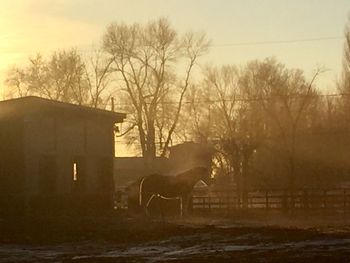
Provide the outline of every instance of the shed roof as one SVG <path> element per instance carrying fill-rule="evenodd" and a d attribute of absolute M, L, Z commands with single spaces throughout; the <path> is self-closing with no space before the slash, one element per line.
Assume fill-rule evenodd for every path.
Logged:
<path fill-rule="evenodd" d="M 28 113 L 35 114 L 46 113 L 65 112 L 75 114 L 82 116 L 92 116 L 104 118 L 107 118 L 117 123 L 124 122 L 122 120 L 126 118 L 126 114 L 100 109 L 84 106 L 68 103 L 57 101 L 39 97 L 33 96 L 27 96 L 8 100 L 0 101 L 0 118 L 8 118 L 20 116 Z"/>

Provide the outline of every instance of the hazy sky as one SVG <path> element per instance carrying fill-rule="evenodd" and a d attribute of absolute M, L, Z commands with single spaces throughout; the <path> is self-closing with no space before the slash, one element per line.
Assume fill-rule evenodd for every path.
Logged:
<path fill-rule="evenodd" d="M 88 49 L 92 44 L 98 43 L 107 25 L 112 22 L 123 21 L 127 23 L 144 22 L 161 17 L 167 17 L 178 31 L 194 30 L 206 32 L 213 45 L 208 56 L 203 60 L 209 63 L 220 64 L 232 63 L 237 64 L 242 64 L 252 59 L 269 57 L 273 56 L 289 66 L 303 68 L 309 77 L 317 66 L 323 66 L 330 70 L 318 81 L 319 86 L 324 89 L 331 86 L 341 69 L 341 59 L 343 43 L 343 39 L 278 44 L 219 46 L 222 44 L 304 39 L 330 37 L 341 37 L 350 9 L 350 0 L 200 0 L 98 0 L 0 0 L 0 78 L 4 79 L 4 73 L 9 64 L 19 64 L 24 62 L 27 57 L 40 51 L 46 54 L 51 51 L 62 48 L 73 47 Z"/>

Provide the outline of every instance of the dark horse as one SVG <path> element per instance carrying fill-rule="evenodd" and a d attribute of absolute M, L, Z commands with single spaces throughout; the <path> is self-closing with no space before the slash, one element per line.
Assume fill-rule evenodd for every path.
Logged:
<path fill-rule="evenodd" d="M 130 187 L 128 197 L 129 208 L 137 210 L 137 208 L 142 210 L 148 215 L 149 213 L 148 209 L 150 204 L 154 198 L 159 198 L 171 200 L 176 199 L 180 201 L 180 209 L 181 215 L 187 212 L 190 196 L 194 186 L 199 181 L 208 178 L 208 169 L 203 167 L 197 167 L 174 176 L 168 176 L 156 174 L 152 174 L 141 178 Z"/>

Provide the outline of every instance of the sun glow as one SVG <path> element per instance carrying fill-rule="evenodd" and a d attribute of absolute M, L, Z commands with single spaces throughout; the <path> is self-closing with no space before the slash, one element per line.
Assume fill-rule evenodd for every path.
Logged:
<path fill-rule="evenodd" d="M 44 55 L 46 55 L 55 50 L 69 48 L 79 48 L 83 45 L 92 44 L 99 35 L 99 30 L 96 26 L 77 20 L 69 19 L 63 16 L 58 16 L 48 15 L 35 9 L 40 1 L 18 1 L 1 1 L 0 8 L 0 76 L 1 88 L 0 93 L 3 94 L 3 84 L 5 80 L 7 71 L 11 66 L 28 63 L 28 57 L 34 56 L 39 52 Z"/>

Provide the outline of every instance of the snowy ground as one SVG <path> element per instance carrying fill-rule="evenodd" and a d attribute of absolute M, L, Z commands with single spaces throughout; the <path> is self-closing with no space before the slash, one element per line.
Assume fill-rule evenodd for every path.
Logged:
<path fill-rule="evenodd" d="M 29 218 L 17 221 L 11 220 L 7 221 L 0 220 L 0 262 L 60 262 L 65 263 L 100 262 L 104 263 L 115 262 L 242 262 L 281 262 L 285 263 L 312 262 L 320 263 L 325 262 L 350 262 L 350 218 L 332 216 L 328 218 L 311 216 L 297 217 L 262 213 L 264 214 L 235 215 L 225 219 L 221 217 L 217 218 L 199 217 L 189 218 L 185 220 L 167 222 L 163 220 L 158 221 L 141 218 L 136 219 L 123 216 L 93 217 L 56 217 L 43 219 Z"/>
<path fill-rule="evenodd" d="M 181 226 L 179 232 L 171 231 L 158 239 L 148 240 L 142 237 L 137 237 L 137 232 L 133 233 L 134 237 L 124 241 L 106 240 L 99 238 L 94 241 L 89 238 L 85 240 L 81 240 L 66 242 L 56 242 L 50 245 L 41 243 L 36 244 L 4 242 L 0 247 L 0 262 L 127 262 L 283 262 L 318 262 L 350 262 L 350 233 L 347 227 L 342 227 L 317 229 L 265 226 L 221 224 L 204 225 L 200 224 L 187 224 Z M 148 232 L 141 232 L 141 236 Z"/>

